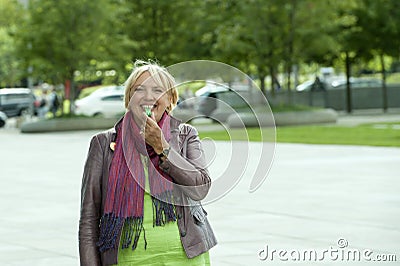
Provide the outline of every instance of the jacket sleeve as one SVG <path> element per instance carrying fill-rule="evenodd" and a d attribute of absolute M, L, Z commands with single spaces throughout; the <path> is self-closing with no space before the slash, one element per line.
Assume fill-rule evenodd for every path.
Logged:
<path fill-rule="evenodd" d="M 81 265 L 100 265 L 101 261 L 100 254 L 96 245 L 99 235 L 99 224 L 101 212 L 101 183 L 103 164 L 103 151 L 97 136 L 94 136 L 91 141 L 88 154 L 84 168 L 81 191 L 81 205 L 79 225 L 79 247 L 80 261 Z"/>
<path fill-rule="evenodd" d="M 195 200 L 202 200 L 207 194 L 211 184 L 211 180 L 206 165 L 205 155 L 197 131 L 194 127 L 185 124 L 181 129 L 180 135 L 181 141 L 181 151 L 177 151 L 171 148 L 168 157 L 168 159 L 161 163 L 160 167 L 172 177 L 175 183 L 182 186 L 181 188 L 186 195 Z"/>

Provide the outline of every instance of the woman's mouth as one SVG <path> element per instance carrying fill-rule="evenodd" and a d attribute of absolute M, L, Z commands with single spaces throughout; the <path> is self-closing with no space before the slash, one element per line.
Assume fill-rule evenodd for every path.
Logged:
<path fill-rule="evenodd" d="M 152 110 L 157 106 L 153 105 L 142 105 L 142 107 L 148 117 L 151 117 L 152 113 Z"/>

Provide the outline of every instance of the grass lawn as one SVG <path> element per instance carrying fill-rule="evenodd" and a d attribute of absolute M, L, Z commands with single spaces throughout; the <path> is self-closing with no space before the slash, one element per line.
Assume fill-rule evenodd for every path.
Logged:
<path fill-rule="evenodd" d="M 379 123 L 367 124 L 351 127 L 331 125 L 330 126 L 322 125 L 297 126 L 279 127 L 276 128 L 276 132 L 277 142 L 297 143 L 320 144 L 360 145 L 379 146 L 385 146 L 400 147 L 400 122 L 396 122 L 394 123 Z M 229 133 L 224 131 L 210 132 L 200 132 L 200 138 L 208 137 L 215 140 L 246 140 L 246 138 L 243 130 L 237 129 L 231 129 Z M 261 141 L 261 130 L 257 128 L 247 128 L 247 132 L 250 141 Z M 271 129 L 266 128 L 262 131 L 271 133 Z"/>

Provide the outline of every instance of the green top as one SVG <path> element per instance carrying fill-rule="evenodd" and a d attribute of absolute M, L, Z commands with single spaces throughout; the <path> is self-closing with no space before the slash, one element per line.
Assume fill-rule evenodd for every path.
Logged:
<path fill-rule="evenodd" d="M 153 226 L 153 216 L 151 195 L 147 192 L 145 192 L 144 199 L 144 208 L 143 229 L 136 248 L 133 252 L 130 248 L 122 249 L 120 245 L 118 252 L 118 265 L 154 265 L 177 266 L 181 265 L 190 266 L 197 266 L 210 265 L 209 256 L 208 252 L 202 254 L 192 259 L 188 259 L 181 243 L 177 222 L 170 222 L 162 226 Z M 141 154 L 141 159 L 144 166 L 144 171 L 146 179 L 146 191 L 149 191 L 148 168 L 148 157 Z M 144 236 L 146 237 L 147 243 L 147 248 L 144 250 Z"/>

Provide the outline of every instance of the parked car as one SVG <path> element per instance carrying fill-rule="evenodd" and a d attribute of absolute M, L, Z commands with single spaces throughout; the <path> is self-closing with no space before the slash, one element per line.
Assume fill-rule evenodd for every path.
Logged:
<path fill-rule="evenodd" d="M 380 79 L 368 78 L 350 78 L 350 82 L 351 88 L 370 88 L 368 87 L 375 88 L 379 88 L 382 86 L 382 82 Z M 346 80 L 340 80 L 336 81 L 333 81 L 332 84 L 333 89 L 345 89 L 347 85 L 346 84 Z"/>
<path fill-rule="evenodd" d="M 75 114 L 80 115 L 92 116 L 115 117 L 121 115 L 125 112 L 124 103 L 124 90 L 122 86 L 110 86 L 95 91 L 88 96 L 81 99 L 75 101 L 73 108 Z"/>
<path fill-rule="evenodd" d="M 345 78 L 340 78 L 336 79 L 332 79 L 328 81 L 322 81 L 310 80 L 306 81 L 296 87 L 296 91 L 325 90 L 341 90 L 346 88 L 346 84 L 347 82 Z M 374 87 L 378 88 L 382 86 L 382 81 L 378 79 L 370 78 L 358 78 L 350 77 L 350 84 L 351 88 L 363 88 Z"/>
<path fill-rule="evenodd" d="M 195 92 L 196 99 L 195 110 L 198 112 L 206 116 L 210 116 L 218 107 L 219 102 L 222 102 L 236 110 L 248 108 L 248 105 L 244 99 L 233 89 L 226 85 L 208 82 L 207 82 L 205 86 Z"/>
<path fill-rule="evenodd" d="M 316 80 L 309 80 L 305 81 L 306 82 L 300 84 L 296 87 L 296 91 L 310 91 L 315 81 Z M 323 83 L 324 85 L 328 85 L 324 82 Z"/>
<path fill-rule="evenodd" d="M 99 87 L 96 90 L 89 94 L 92 95 L 98 95 L 107 93 L 118 92 L 124 93 L 125 89 L 125 87 L 124 86 L 112 85 L 108 85 L 104 86 L 101 86 L 89 87 L 83 90 Z"/>
<path fill-rule="evenodd" d="M 34 114 L 34 107 L 35 97 L 30 89 L 26 88 L 5 88 L 0 90 L 0 111 L 4 112 L 9 118 L 23 115 L 24 114 Z"/>
<path fill-rule="evenodd" d="M 6 123 L 7 117 L 5 113 L 0 111 L 0 128 L 4 126 Z"/>

